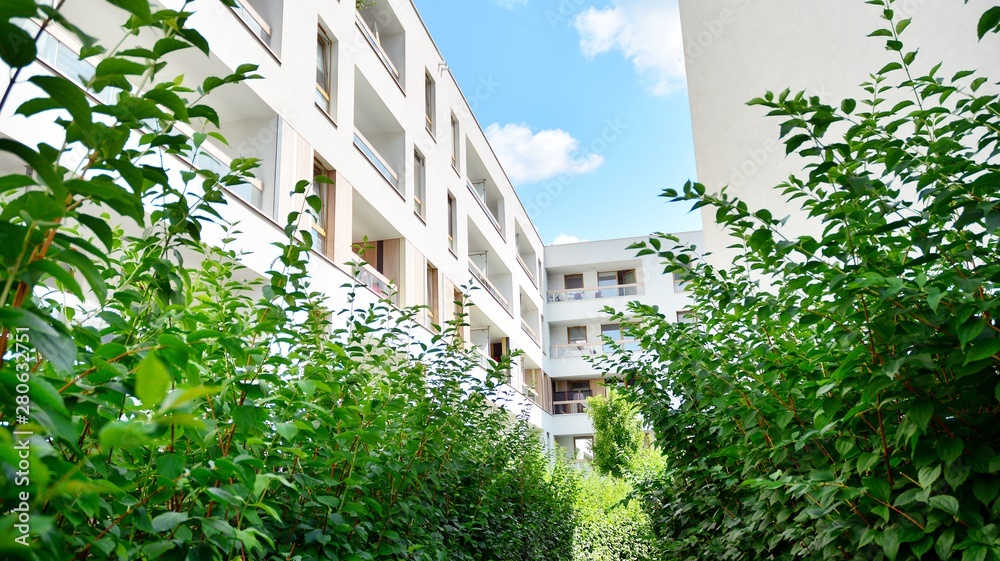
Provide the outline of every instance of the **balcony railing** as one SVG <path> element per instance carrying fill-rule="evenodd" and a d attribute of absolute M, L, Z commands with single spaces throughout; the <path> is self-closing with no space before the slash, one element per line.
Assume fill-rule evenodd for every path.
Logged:
<path fill-rule="evenodd" d="M 537 287 L 538 285 L 535 273 L 529 267 L 523 259 L 520 254 L 516 254 L 516 259 L 531 281 Z"/>
<path fill-rule="evenodd" d="M 644 294 L 644 288 L 642 284 L 627 284 L 623 285 L 614 285 L 591 288 L 569 289 L 548 292 L 548 302 L 558 302 L 630 296 L 636 296 Z"/>
<path fill-rule="evenodd" d="M 582 343 L 576 343 L 555 345 L 551 345 L 549 351 L 550 358 L 561 358 L 591 356 L 599 356 L 611 351 L 611 346 L 601 342 L 586 342 Z M 626 350 L 638 350 L 639 346 L 638 342 L 634 340 L 617 340 L 615 342 Z"/>
<path fill-rule="evenodd" d="M 550 358 L 582 357 L 583 356 L 598 356 L 604 354 L 604 343 L 572 343 L 570 344 L 551 345 L 549 354 Z"/>
<path fill-rule="evenodd" d="M 473 276 L 497 301 L 506 310 L 510 313 L 510 303 L 500 292 L 472 260 L 469 260 L 469 270 Z"/>
<path fill-rule="evenodd" d="M 503 236 L 502 228 L 497 217 L 493 213 L 486 204 L 485 200 L 481 197 L 479 192 L 475 188 L 468 180 L 466 182 L 468 190 L 472 193 L 479 205 L 485 213 L 499 234 Z"/>
<path fill-rule="evenodd" d="M 388 298 L 392 304 L 398 306 L 398 292 L 392 290 L 390 281 L 373 267 L 367 263 L 363 263 L 360 269 L 358 269 L 356 276 L 357 281 L 368 288 L 381 298 Z M 358 256 L 358 260 L 362 259 Z"/>
<path fill-rule="evenodd" d="M 522 328 L 530 337 L 535 343 L 540 344 L 540 340 L 537 333 L 525 319 L 521 317 L 521 324 Z"/>
<path fill-rule="evenodd" d="M 576 391 L 553 392 L 553 414 L 557 415 L 562 414 L 581 414 L 587 412 L 586 399 L 594 394 L 591 390 L 580 390 Z"/>
<path fill-rule="evenodd" d="M 248 28 L 262 41 L 270 47 L 272 34 L 271 28 L 267 21 L 245 0 L 236 0 L 236 5 L 232 7 L 233 11 L 237 13 Z"/>
<path fill-rule="evenodd" d="M 354 135 L 354 144 L 359 151 L 363 154 L 390 185 L 399 192 L 399 186 L 398 175 L 359 130 L 355 130 Z"/>
<path fill-rule="evenodd" d="M 390 58 L 388 54 L 381 45 L 380 41 L 374 34 L 360 14 L 356 14 L 356 23 L 369 44 L 374 50 L 394 79 L 398 82 L 400 78 L 400 73 Z"/>

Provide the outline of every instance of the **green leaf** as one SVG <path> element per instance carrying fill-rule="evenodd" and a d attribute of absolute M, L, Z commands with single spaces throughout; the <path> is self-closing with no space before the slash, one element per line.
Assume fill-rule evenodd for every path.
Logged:
<path fill-rule="evenodd" d="M 76 218 L 81 224 L 91 230 L 109 251 L 113 248 L 114 235 L 113 231 L 106 221 L 97 217 L 85 214 L 79 214 Z"/>
<path fill-rule="evenodd" d="M 938 455 L 948 466 L 960 457 L 964 448 L 964 444 L 962 440 L 955 438 L 947 437 L 943 437 L 938 441 L 937 448 Z"/>
<path fill-rule="evenodd" d="M 292 423 L 278 423 L 276 426 L 276 431 L 283 437 L 288 441 L 292 441 L 298 433 L 298 428 Z"/>
<path fill-rule="evenodd" d="M 872 497 L 882 502 L 888 503 L 890 498 L 890 487 L 888 482 L 884 478 L 872 476 L 872 477 L 863 478 L 862 482 L 864 487 Z"/>
<path fill-rule="evenodd" d="M 139 365 L 136 371 L 136 393 L 146 408 L 154 409 L 159 406 L 171 385 L 171 377 L 162 363 L 153 352 L 149 352 Z"/>
<path fill-rule="evenodd" d="M 1000 6 L 996 7 L 993 7 L 986 11 L 980 19 L 977 28 L 978 37 L 981 41 L 988 32 L 997 32 L 1000 27 Z"/>
<path fill-rule="evenodd" d="M 887 557 L 890 561 L 894 561 L 897 558 L 900 546 L 899 533 L 898 527 L 885 530 L 883 537 L 883 549 Z"/>
<path fill-rule="evenodd" d="M 54 255 L 54 258 L 74 268 L 86 279 L 89 286 L 100 303 L 104 303 L 107 296 L 107 287 L 101 272 L 88 257 L 74 250 L 63 250 Z"/>
<path fill-rule="evenodd" d="M 989 551 L 987 547 L 982 545 L 975 544 L 970 546 L 963 552 L 962 561 L 985 561 Z"/>
<path fill-rule="evenodd" d="M 150 6 L 147 0 L 107 0 L 112 4 L 124 9 L 138 18 L 141 23 L 150 23 L 152 20 L 152 16 Z"/>
<path fill-rule="evenodd" d="M 0 19 L 23 18 L 35 17 L 37 10 L 36 3 L 32 0 L 4 0 L 0 5 Z"/>
<path fill-rule="evenodd" d="M 52 261 L 47 259 L 34 262 L 28 266 L 28 271 L 36 276 L 40 280 L 46 275 L 50 276 L 63 286 L 67 290 L 81 300 L 84 300 L 83 292 L 79 284 L 70 272 Z"/>
<path fill-rule="evenodd" d="M 162 533 L 171 531 L 189 518 L 187 512 L 166 512 L 157 516 L 152 519 L 152 527 L 154 532 Z"/>
<path fill-rule="evenodd" d="M 929 422 L 933 416 L 934 410 L 934 406 L 932 402 L 923 399 L 912 404 L 906 414 L 906 418 L 920 428 L 922 432 L 926 433 Z"/>
<path fill-rule="evenodd" d="M 29 81 L 44 91 L 53 99 L 60 104 L 69 112 L 76 124 L 90 124 L 92 120 L 92 113 L 90 104 L 86 96 L 78 86 L 69 80 L 62 77 L 40 75 L 32 77 Z"/>
<path fill-rule="evenodd" d="M 920 486 L 925 489 L 930 488 L 937 480 L 941 474 L 941 467 L 939 465 L 932 467 L 925 467 L 918 470 L 918 481 Z"/>
<path fill-rule="evenodd" d="M 964 364 L 986 359 L 992 357 L 1000 352 L 1000 338 L 992 338 L 984 341 L 978 341 L 970 345 L 966 352 Z"/>
<path fill-rule="evenodd" d="M 117 447 L 129 449 L 140 447 L 150 444 L 151 440 L 144 425 L 137 422 L 112 421 L 99 430 L 99 441 L 102 447 L 106 449 L 113 447 Z"/>
<path fill-rule="evenodd" d="M 929 498 L 928 503 L 933 507 L 946 512 L 952 515 L 958 515 L 959 503 L 955 497 L 948 495 L 936 495 Z"/>
<path fill-rule="evenodd" d="M 978 336 L 985 328 L 985 323 L 981 317 L 973 316 L 958 327 L 957 333 L 961 347 L 964 349 L 967 344 Z"/>
<path fill-rule="evenodd" d="M 12 68 L 21 68 L 29 65 L 36 59 L 37 51 L 34 38 L 24 30 L 8 21 L 0 21 L 0 59 Z"/>
<path fill-rule="evenodd" d="M 951 552 L 954 541 L 954 530 L 948 529 L 941 533 L 934 547 L 936 552 L 940 559 L 951 559 Z"/>
<path fill-rule="evenodd" d="M 171 480 L 178 478 L 183 473 L 186 463 L 186 459 L 184 455 L 173 453 L 167 453 L 157 457 L 156 462 L 158 473 Z"/>
<path fill-rule="evenodd" d="M 133 75 L 138 76 L 143 74 L 148 70 L 146 65 L 122 58 L 118 57 L 110 57 L 101 60 L 96 67 L 95 77 L 100 78 L 106 78 L 110 76 L 124 76 Z"/>
<path fill-rule="evenodd" d="M 973 492 L 977 499 L 988 507 L 996 497 L 1000 488 L 1000 481 L 995 478 L 985 478 L 981 477 L 976 479 L 973 485 Z"/>

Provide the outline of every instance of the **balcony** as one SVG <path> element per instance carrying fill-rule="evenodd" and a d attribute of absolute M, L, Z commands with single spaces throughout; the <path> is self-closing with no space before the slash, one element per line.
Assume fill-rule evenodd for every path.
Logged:
<path fill-rule="evenodd" d="M 535 273 L 531 269 L 527 264 L 519 253 L 515 256 L 517 261 L 537 289 L 538 285 Z"/>
<path fill-rule="evenodd" d="M 553 415 L 570 414 L 582 414 L 587 412 L 586 402 L 587 398 L 593 396 L 593 390 L 579 390 L 575 391 L 556 391 L 553 395 Z"/>
<path fill-rule="evenodd" d="M 594 288 L 567 289 L 563 290 L 551 291 L 548 294 L 548 302 L 561 302 L 632 296 L 644 295 L 644 289 L 643 284 L 636 284 L 629 284 L 611 285 Z"/>
<path fill-rule="evenodd" d="M 611 346 L 601 342 L 592 343 L 590 342 L 551 345 L 549 351 L 549 356 L 554 359 L 563 358 L 593 356 L 599 356 L 605 354 L 611 350 Z M 626 350 L 639 350 L 638 342 L 634 340 L 618 340 L 614 342 L 622 347 Z"/>
<path fill-rule="evenodd" d="M 490 293 L 493 297 L 503 308 L 509 312 L 511 311 L 510 302 L 490 280 L 484 272 L 470 259 L 469 262 L 469 270 L 475 280 L 486 290 Z"/>
<path fill-rule="evenodd" d="M 399 193 L 400 191 L 398 175 L 361 132 L 356 129 L 354 133 L 354 145 L 368 160 L 389 184 Z"/>
<path fill-rule="evenodd" d="M 494 215 L 493 211 L 489 208 L 485 199 L 485 192 L 481 192 L 469 181 L 467 179 L 466 184 L 468 189 L 473 195 L 480 207 L 485 213 L 499 234 L 503 237 L 502 227 L 497 216 Z M 485 181 L 484 183 L 484 191 L 485 191 Z"/>
<path fill-rule="evenodd" d="M 540 339 L 535 329 L 533 329 L 529 323 L 523 318 L 521 318 L 521 324 L 523 331 L 529 335 L 529 336 L 535 343 L 540 345 L 541 343 Z"/>
<path fill-rule="evenodd" d="M 272 35 L 272 31 L 271 27 L 268 23 L 252 6 L 247 0 L 236 0 L 235 5 L 231 9 L 240 17 L 242 21 L 257 38 L 269 47 L 271 47 Z"/>
<path fill-rule="evenodd" d="M 573 343 L 567 344 L 551 345 L 549 351 L 549 357 L 553 359 L 571 357 L 598 356 L 604 354 L 604 343 L 591 343 L 584 342 L 580 343 Z"/>
<path fill-rule="evenodd" d="M 356 280 L 361 284 L 365 286 L 382 299 L 388 299 L 393 305 L 398 306 L 399 302 L 398 292 L 393 290 L 391 281 L 381 274 L 373 267 L 367 263 L 362 263 L 355 276 Z M 358 257 L 359 262 L 362 259 Z"/>
<path fill-rule="evenodd" d="M 372 5 L 361 8 L 356 12 L 356 26 L 379 60 L 402 91 L 405 87 L 406 32 L 389 3 L 383 2 L 378 2 Z"/>

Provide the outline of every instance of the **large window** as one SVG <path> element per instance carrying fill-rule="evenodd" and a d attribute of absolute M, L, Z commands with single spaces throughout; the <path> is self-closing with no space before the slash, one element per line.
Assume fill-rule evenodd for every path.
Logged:
<path fill-rule="evenodd" d="M 637 277 L 635 268 L 626 270 L 598 272 L 598 285 L 601 289 L 599 293 L 599 297 L 625 296 L 637 295 Z"/>
<path fill-rule="evenodd" d="M 567 328 L 567 339 L 569 344 L 587 344 L 587 328 L 584 326 L 573 326 Z"/>
<path fill-rule="evenodd" d="M 414 211 L 421 219 L 425 219 L 425 207 L 424 203 L 426 195 L 426 167 L 424 158 L 417 150 L 414 153 Z"/>
<path fill-rule="evenodd" d="M 424 98 L 425 110 L 426 130 L 432 134 L 434 133 L 434 125 L 435 121 L 434 117 L 435 111 L 435 84 L 429 73 L 425 73 L 425 79 Z"/>
<path fill-rule="evenodd" d="M 333 48 L 333 43 L 329 36 L 321 26 L 317 34 L 316 77 L 316 103 L 326 112 L 331 112 L 332 90 Z"/>

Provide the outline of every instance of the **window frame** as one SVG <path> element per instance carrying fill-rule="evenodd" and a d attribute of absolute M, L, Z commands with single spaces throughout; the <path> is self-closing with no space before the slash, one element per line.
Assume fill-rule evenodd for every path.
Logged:
<path fill-rule="evenodd" d="M 458 173 L 460 173 L 459 168 L 460 146 L 460 125 L 457 117 L 452 113 L 451 118 L 452 135 L 451 162 L 452 168 Z"/>
<path fill-rule="evenodd" d="M 320 98 L 316 98 L 316 103 L 329 114 L 332 104 L 333 94 L 332 90 L 333 54 L 333 48 L 334 42 L 327 31 L 321 25 L 317 25 L 317 61 L 316 65 L 317 73 L 315 85 L 316 91 L 325 102 L 325 106 L 320 103 Z M 325 79 L 325 84 L 320 84 L 320 72 L 322 72 Z"/>
<path fill-rule="evenodd" d="M 434 135 L 435 120 L 434 116 L 436 104 L 436 84 L 429 72 L 425 71 L 424 99 L 425 111 L 425 128 L 429 134 Z"/>
<path fill-rule="evenodd" d="M 414 213 L 422 220 L 426 221 L 426 159 L 418 150 L 414 150 L 414 187 L 413 191 L 414 207 Z"/>

